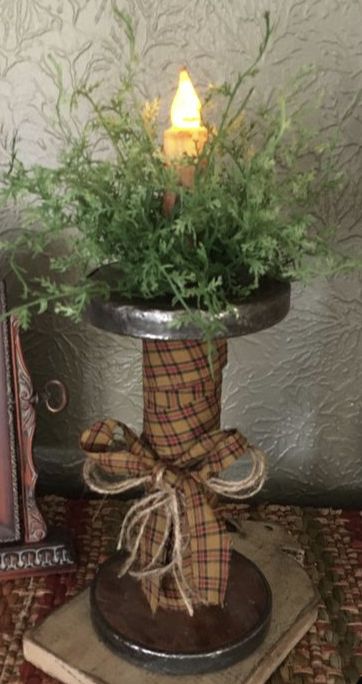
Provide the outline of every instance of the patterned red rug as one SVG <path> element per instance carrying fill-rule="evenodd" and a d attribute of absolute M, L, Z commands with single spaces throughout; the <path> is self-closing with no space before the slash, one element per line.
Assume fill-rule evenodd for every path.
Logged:
<path fill-rule="evenodd" d="M 305 566 L 312 579 L 319 589 L 322 599 L 316 624 L 297 646 L 270 680 L 270 684 L 357 684 L 362 674 L 362 511 L 348 512 L 325 509 L 306 509 L 270 505 L 252 509 L 240 507 L 241 517 L 273 521 L 287 527 L 299 540 L 306 553 Z M 55 680 L 48 677 L 23 660 L 22 651 L 22 636 L 25 630 L 39 622 L 55 608 L 87 586 L 94 576 L 97 566 L 114 547 L 124 504 L 110 499 L 101 505 L 96 501 L 67 501 L 50 496 L 41 503 L 47 521 L 51 524 L 65 525 L 72 531 L 77 547 L 79 563 L 76 573 L 14 580 L 0 583 L 0 684 L 54 684 Z"/>

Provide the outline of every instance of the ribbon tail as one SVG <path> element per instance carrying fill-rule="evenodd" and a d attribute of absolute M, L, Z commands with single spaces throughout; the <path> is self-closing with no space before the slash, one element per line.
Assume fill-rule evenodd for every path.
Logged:
<path fill-rule="evenodd" d="M 203 603 L 223 606 L 228 580 L 230 555 L 231 551 L 231 539 L 222 520 L 218 519 L 200 489 L 198 484 L 192 480 L 188 480 L 185 486 L 188 529 L 190 537 L 189 544 L 190 552 L 189 561 L 192 571 L 192 584 L 194 592 L 194 604 Z"/>
<path fill-rule="evenodd" d="M 161 585 L 164 580 L 163 568 L 168 565 L 167 551 L 168 547 L 168 539 L 165 544 L 165 532 L 169 527 L 169 523 L 167 507 L 163 506 L 151 513 L 143 535 L 140 541 L 138 558 L 140 571 L 137 575 L 141 580 L 143 590 L 153 613 L 155 613 L 160 605 Z M 161 572 L 153 572 L 156 568 L 155 559 L 157 560 L 157 565 Z"/>

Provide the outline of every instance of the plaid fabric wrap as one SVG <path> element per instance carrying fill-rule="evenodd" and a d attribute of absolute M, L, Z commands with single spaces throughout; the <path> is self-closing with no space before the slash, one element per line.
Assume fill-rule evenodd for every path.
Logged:
<path fill-rule="evenodd" d="M 247 440 L 236 430 L 225 431 L 219 430 L 222 371 L 227 359 L 227 342 L 222 340 L 215 343 L 213 354 L 213 374 L 210 370 L 207 344 L 194 341 L 144 341 L 144 430 L 140 439 L 123 423 L 112 420 L 97 423 L 82 434 L 81 446 L 90 458 L 96 461 L 101 470 L 112 476 L 132 478 L 152 475 L 149 490 L 156 488 L 156 477 L 160 467 L 164 465 L 163 479 L 177 490 L 182 520 L 183 550 L 183 574 L 192 592 L 192 604 L 223 604 L 228 579 L 230 543 L 224 522 L 211 507 L 206 485 L 209 478 L 218 474 L 237 460 L 248 448 Z M 160 607 L 168 609 L 185 609 L 184 604 L 172 573 L 161 576 L 155 575 L 142 579 L 143 588 L 153 611 Z M 139 552 L 138 565 L 141 570 L 151 563 L 164 537 L 166 512 L 161 508 L 151 514 L 143 534 Z M 169 549 L 166 542 L 158 562 L 160 567 L 167 565 Z M 120 447 L 115 434 L 120 427 L 123 432 L 124 444 Z"/>

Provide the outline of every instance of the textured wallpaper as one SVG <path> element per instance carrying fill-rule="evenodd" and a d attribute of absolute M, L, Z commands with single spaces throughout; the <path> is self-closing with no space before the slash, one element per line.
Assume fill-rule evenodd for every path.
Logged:
<path fill-rule="evenodd" d="M 276 501 L 358 504 L 362 494 L 362 403 L 361 276 L 357 275 L 312 283 L 307 288 L 294 287 L 290 317 L 271 330 L 231 341 L 224 386 L 223 425 L 238 427 L 269 453 L 269 479 L 265 494 Z M 263 10 L 270 9 L 275 26 L 273 39 L 258 79 L 258 95 L 270 101 L 303 66 L 315 64 L 295 102 L 314 106 L 313 123 L 326 133 L 337 123 L 340 166 L 347 176 L 348 188 L 321 209 L 321 221 L 336 221 L 340 245 L 362 250 L 362 128 L 361 93 L 362 89 L 361 0 L 123 0 L 117 6 L 128 11 L 136 21 L 137 42 L 141 57 L 141 94 L 146 97 L 162 96 L 165 118 L 180 66 L 187 64 L 198 87 L 222 81 L 251 60 L 260 40 Z M 101 82 L 105 94 L 112 91 L 125 59 L 126 46 L 120 29 L 113 17 L 110 0 L 0 0 L 0 120 L 3 144 L 15 129 L 19 132 L 22 159 L 53 165 L 63 133 L 53 116 L 61 78 L 66 93 L 57 105 L 66 113 L 70 89 L 87 76 Z M 64 474 L 78 458 L 76 450 L 79 430 L 96 418 L 111 414 L 140 429 L 142 411 L 140 342 L 110 335 L 83 325 L 76 325 L 46 316 L 35 321 L 33 329 L 24 336 L 25 352 L 37 387 L 54 375 L 66 382 L 71 397 L 68 409 L 59 417 L 50 417 L 40 408 L 37 440 L 40 455 L 49 452 L 58 460 L 58 471 Z M 2 212 L 2 230 L 16 230 L 16 215 Z M 0 148 L 0 162 L 7 155 Z M 77 119 L 68 123 L 76 127 Z"/>

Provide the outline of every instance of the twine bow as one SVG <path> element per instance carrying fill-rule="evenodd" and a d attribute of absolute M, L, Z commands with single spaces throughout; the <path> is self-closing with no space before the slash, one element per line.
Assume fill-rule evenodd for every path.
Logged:
<path fill-rule="evenodd" d="M 230 540 L 224 522 L 212 508 L 211 499 L 213 494 L 240 500 L 250 497 L 260 490 L 265 478 L 265 457 L 263 452 L 249 444 L 244 436 L 236 430 L 216 430 L 205 434 L 184 453 L 171 461 L 159 457 L 145 440 L 119 421 L 109 419 L 96 423 L 82 434 L 81 446 L 88 456 L 84 469 L 84 477 L 91 489 L 103 494 L 123 493 L 141 487 L 145 488 L 146 494 L 131 506 L 122 524 L 117 547 L 127 552 L 128 556 L 120 571 L 120 576 L 128 572 L 141 581 L 153 612 L 159 607 L 179 609 L 183 607 L 192 615 L 194 604 L 223 604 L 227 584 L 230 552 Z M 248 476 L 238 481 L 227 481 L 218 475 L 247 452 L 251 455 L 252 466 Z M 116 434 L 120 427 L 123 432 L 123 442 L 117 441 Z M 111 481 L 105 475 L 115 476 L 117 480 Z"/>

